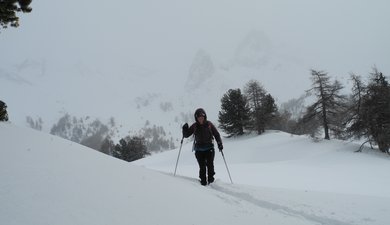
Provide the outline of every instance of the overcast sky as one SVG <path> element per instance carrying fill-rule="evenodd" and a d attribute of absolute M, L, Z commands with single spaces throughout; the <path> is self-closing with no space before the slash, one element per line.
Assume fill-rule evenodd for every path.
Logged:
<path fill-rule="evenodd" d="M 187 76 L 189 67 L 197 51 L 202 48 L 209 53 L 215 62 L 224 62 L 232 58 L 237 47 L 244 37 L 252 31 L 263 32 L 270 41 L 271 45 L 285 56 L 301 62 L 304 67 L 327 70 L 334 75 L 352 72 L 364 74 L 369 72 L 374 64 L 387 75 L 390 73 L 390 15 L 389 11 L 390 3 L 386 0 L 326 0 L 274 0 L 270 1 L 260 0 L 241 0 L 237 1 L 215 0 L 144 0 L 140 1 L 126 0 L 98 1 L 94 0 L 72 1 L 33 0 L 32 5 L 33 11 L 21 17 L 20 27 L 3 30 L 0 35 L 0 58 L 3 67 L 21 63 L 24 59 L 42 60 L 56 68 L 71 66 L 80 62 L 104 70 L 124 70 L 135 67 L 177 76 Z"/>

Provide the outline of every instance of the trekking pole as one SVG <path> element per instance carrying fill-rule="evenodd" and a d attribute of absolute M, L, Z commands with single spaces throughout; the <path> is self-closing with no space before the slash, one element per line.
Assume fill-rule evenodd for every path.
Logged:
<path fill-rule="evenodd" d="M 181 144 L 180 147 L 177 159 L 174 173 L 174 177 L 176 175 L 177 165 L 178 167 L 178 162 L 179 160 L 182 147 L 184 136 L 183 136 L 181 140 Z"/>
<path fill-rule="evenodd" d="M 220 151 L 222 155 L 226 168 L 231 182 L 232 185 L 233 183 L 232 179 L 230 173 L 230 172 L 227 165 L 223 151 Z"/>

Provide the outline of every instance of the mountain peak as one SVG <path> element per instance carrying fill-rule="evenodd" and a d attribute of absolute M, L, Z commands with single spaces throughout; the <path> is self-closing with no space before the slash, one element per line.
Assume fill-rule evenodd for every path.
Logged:
<path fill-rule="evenodd" d="M 257 68 L 267 65 L 272 51 L 272 46 L 271 41 L 268 37 L 264 31 L 253 30 L 247 34 L 239 44 L 235 52 L 234 60 L 238 65 L 246 67 Z"/>
<path fill-rule="evenodd" d="M 189 88 L 198 88 L 208 79 L 214 74 L 215 70 L 214 64 L 210 56 L 205 50 L 201 49 L 196 53 L 189 70 L 189 73 L 186 85 Z"/>

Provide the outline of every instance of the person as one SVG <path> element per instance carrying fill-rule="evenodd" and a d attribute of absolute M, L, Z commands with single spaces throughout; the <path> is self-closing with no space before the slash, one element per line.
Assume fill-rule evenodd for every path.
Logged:
<path fill-rule="evenodd" d="M 214 161 L 215 153 L 213 140 L 215 137 L 219 151 L 223 151 L 223 146 L 220 134 L 212 122 L 208 121 L 206 113 L 204 109 L 199 108 L 194 112 L 195 121 L 190 127 L 187 122 L 182 126 L 183 137 L 187 138 L 194 134 L 194 142 L 193 149 L 195 153 L 196 158 L 199 165 L 199 175 L 201 185 L 206 185 L 214 182 L 215 178 Z"/>

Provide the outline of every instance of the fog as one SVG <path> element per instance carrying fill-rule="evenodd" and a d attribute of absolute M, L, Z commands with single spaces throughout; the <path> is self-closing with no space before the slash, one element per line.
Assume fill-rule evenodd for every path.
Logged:
<path fill-rule="evenodd" d="M 195 53 L 200 49 L 205 49 L 216 61 L 226 61 L 233 57 L 238 44 L 252 30 L 263 32 L 270 41 L 273 49 L 278 49 L 286 56 L 299 61 L 305 66 L 328 70 L 334 73 L 346 73 L 350 71 L 366 72 L 375 64 L 381 69 L 388 71 L 390 54 L 390 30 L 387 25 L 390 18 L 388 12 L 389 4 L 386 0 L 362 1 L 336 1 L 304 0 L 294 1 L 282 0 L 270 1 L 254 0 L 232 1 L 208 1 L 204 0 L 190 1 L 169 0 L 165 1 L 130 1 L 120 0 L 97 2 L 92 0 L 76 1 L 61 1 L 37 0 L 32 2 L 33 12 L 21 16 L 21 25 L 18 29 L 11 28 L 2 31 L 0 37 L 1 61 L 5 64 L 17 64 L 27 58 L 44 60 L 53 65 L 60 66 L 72 65 L 82 62 L 88 65 L 98 66 L 111 72 L 116 66 L 124 70 L 134 66 L 172 75 L 186 75 L 188 68 Z"/>
<path fill-rule="evenodd" d="M 20 27 L 2 29 L 0 35 L 0 96 L 8 105 L 12 115 L 24 119 L 26 115 L 34 113 L 39 116 L 43 113 L 51 115 L 60 108 L 72 114 L 82 107 L 90 107 L 83 111 L 93 110 L 90 98 L 102 98 L 114 105 L 113 98 L 119 98 L 115 104 L 120 105 L 124 99 L 128 102 L 137 97 L 174 89 L 184 88 L 195 56 L 200 50 L 208 55 L 216 69 L 216 76 L 210 84 L 215 86 L 224 81 L 210 103 L 217 108 L 222 91 L 232 87 L 242 88 L 241 84 L 252 78 L 259 80 L 280 103 L 299 96 L 310 87 L 310 69 L 324 70 L 346 85 L 351 72 L 367 76 L 375 65 L 388 77 L 390 72 L 390 55 L 389 2 L 385 0 L 348 0 L 344 1 L 298 0 L 294 1 L 284 0 L 243 0 L 239 1 L 205 0 L 188 1 L 178 0 L 154 0 L 132 1 L 124 0 L 102 1 L 87 0 L 79 1 L 72 0 L 64 1 L 34 0 L 31 5 L 32 13 L 20 15 Z M 32 102 L 39 97 L 42 106 L 52 107 L 52 111 L 36 109 Z M 117 87 L 117 83 L 128 83 L 133 95 Z M 95 111 L 100 110 L 101 103 L 95 99 Z M 102 93 L 101 88 L 107 88 L 111 92 Z M 251 70 L 241 69 L 250 66 L 257 68 Z M 187 112 L 197 106 L 191 105 Z M 147 85 L 154 82 L 153 87 Z M 55 108 L 53 102 L 59 106 Z"/>

